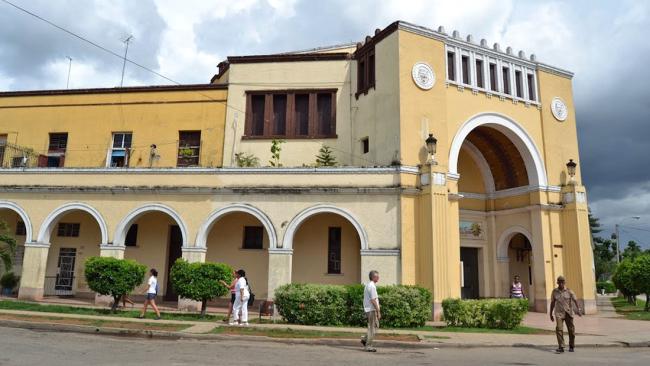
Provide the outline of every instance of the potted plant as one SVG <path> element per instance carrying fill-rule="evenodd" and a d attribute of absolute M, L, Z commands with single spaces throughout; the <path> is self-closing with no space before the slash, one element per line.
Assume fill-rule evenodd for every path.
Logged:
<path fill-rule="evenodd" d="M 8 296 L 12 294 L 14 288 L 19 284 L 20 277 L 16 275 L 12 272 L 8 272 L 0 277 L 0 285 L 2 288 L 2 295 Z"/>

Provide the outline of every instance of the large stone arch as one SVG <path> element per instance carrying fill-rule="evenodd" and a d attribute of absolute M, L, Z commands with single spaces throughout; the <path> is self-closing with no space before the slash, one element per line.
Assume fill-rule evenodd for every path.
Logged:
<path fill-rule="evenodd" d="M 115 246 L 124 246 L 124 244 L 129 227 L 141 216 L 149 212 L 161 212 L 170 216 L 176 222 L 180 229 L 182 234 L 182 247 L 186 248 L 189 246 L 188 241 L 188 233 L 187 226 L 179 213 L 169 206 L 158 203 L 149 203 L 139 207 L 130 212 L 118 225 L 116 229 L 113 244 Z"/>
<path fill-rule="evenodd" d="M 195 245 L 200 248 L 206 248 L 207 239 L 210 232 L 215 223 L 222 217 L 230 213 L 239 212 L 250 214 L 261 222 L 267 233 L 269 240 L 269 248 L 273 249 L 277 248 L 277 235 L 274 227 L 271 221 L 266 214 L 257 208 L 251 205 L 238 203 L 227 206 L 214 211 L 208 216 L 201 226 L 198 232 Z"/>
<path fill-rule="evenodd" d="M 26 232 L 25 239 L 26 242 L 29 243 L 33 241 L 33 227 L 29 216 L 23 208 L 17 204 L 13 202 L 9 201 L 0 201 L 0 209 L 8 209 L 18 214 L 23 221 L 25 225 Z"/>
<path fill-rule="evenodd" d="M 454 175 L 458 174 L 458 161 L 460 150 L 468 135 L 476 128 L 480 126 L 492 127 L 507 136 L 517 148 L 523 159 L 527 170 L 529 184 L 540 186 L 547 186 L 548 181 L 543 159 L 539 150 L 531 137 L 522 126 L 509 117 L 496 113 L 483 113 L 474 116 L 467 120 L 459 129 L 451 143 L 449 158 L 449 173 Z"/>
<path fill-rule="evenodd" d="M 99 226 L 101 234 L 101 245 L 106 245 L 108 242 L 108 231 L 106 222 L 98 210 L 87 204 L 79 202 L 72 202 L 60 206 L 49 214 L 41 225 L 37 239 L 38 242 L 44 244 L 50 244 L 51 234 L 54 226 L 63 215 L 76 210 L 83 211 L 91 215 L 95 219 Z"/>
<path fill-rule="evenodd" d="M 521 234 L 525 236 L 532 245 L 534 245 L 533 238 L 532 234 L 525 228 L 517 225 L 518 226 L 512 226 L 502 232 L 498 240 L 497 245 L 497 260 L 501 262 L 509 262 L 509 257 L 508 250 L 511 239 L 517 234 Z"/>
<path fill-rule="evenodd" d="M 488 163 L 483 155 L 480 150 L 469 141 L 465 141 L 462 146 L 462 147 L 475 162 L 479 169 L 484 182 L 485 190 L 486 194 L 495 193 L 495 187 L 494 178 L 491 171 Z"/>
<path fill-rule="evenodd" d="M 303 222 L 314 215 L 322 213 L 331 213 L 339 215 L 343 217 L 351 223 L 355 229 L 359 237 L 361 245 L 360 251 L 369 249 L 367 234 L 365 230 L 356 217 L 351 213 L 345 209 L 331 205 L 321 204 L 310 207 L 302 211 L 294 217 L 288 225 L 283 238 L 283 244 L 282 248 L 287 249 L 292 249 L 294 235 L 297 231 Z"/>

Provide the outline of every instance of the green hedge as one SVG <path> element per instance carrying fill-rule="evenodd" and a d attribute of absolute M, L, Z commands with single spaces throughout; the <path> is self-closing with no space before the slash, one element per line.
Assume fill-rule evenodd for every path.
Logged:
<path fill-rule="evenodd" d="M 528 310 L 528 300 L 524 299 L 491 299 L 471 300 L 447 299 L 442 302 L 444 319 L 448 326 L 479 328 L 513 329 L 520 324 Z"/>
<path fill-rule="evenodd" d="M 606 293 L 610 294 L 611 293 L 615 293 L 616 291 L 616 287 L 613 282 L 607 281 L 598 281 L 596 285 L 598 294 L 599 293 L 601 293 L 601 290 L 604 289 Z"/>
<path fill-rule="evenodd" d="M 275 292 L 275 304 L 279 312 L 288 323 L 311 325 L 343 325 L 362 326 L 367 324 L 363 307 L 363 285 L 338 286 L 330 285 L 304 284 L 290 284 L 279 287 Z M 423 326 L 431 316 L 431 295 L 429 291 L 423 288 L 408 286 L 379 286 L 378 291 L 382 314 L 382 325 L 390 327 L 414 327 Z"/>

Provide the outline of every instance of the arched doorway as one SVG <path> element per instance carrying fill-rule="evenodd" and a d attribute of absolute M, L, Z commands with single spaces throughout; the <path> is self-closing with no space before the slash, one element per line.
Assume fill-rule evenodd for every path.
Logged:
<path fill-rule="evenodd" d="M 20 276 L 22 272 L 22 262 L 24 254 L 24 243 L 32 241 L 32 225 L 28 215 L 20 206 L 12 202 L 4 201 L 0 201 L 0 223 L 6 226 L 4 234 L 15 239 L 16 243 L 16 250 L 13 262 L 12 272 Z M 2 262 L 0 262 L 0 275 L 4 274 L 6 271 Z"/>
<path fill-rule="evenodd" d="M 153 268 L 158 270 L 158 282 L 160 291 L 159 295 L 166 301 L 175 302 L 178 298 L 171 285 L 169 279 L 170 270 L 176 260 L 182 257 L 182 249 L 187 243 L 187 230 L 184 222 L 176 211 L 167 206 L 159 204 L 148 204 L 135 209 L 124 218 L 117 227 L 114 243 L 115 246 L 125 246 L 124 258 L 134 260 L 147 266 L 148 269 Z M 144 284 L 135 290 L 134 295 L 138 297 L 144 295 L 146 291 L 146 285 Z"/>
<path fill-rule="evenodd" d="M 525 295 L 532 301 L 534 301 L 533 274 L 532 245 L 526 236 L 518 232 L 517 234 L 513 235 L 508 244 L 509 272 L 509 276 L 510 280 L 514 279 L 514 276 L 519 276 L 520 280 L 523 285 Z"/>

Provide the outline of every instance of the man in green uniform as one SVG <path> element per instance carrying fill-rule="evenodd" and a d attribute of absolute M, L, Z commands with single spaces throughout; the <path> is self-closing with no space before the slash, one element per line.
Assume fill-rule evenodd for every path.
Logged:
<path fill-rule="evenodd" d="M 571 306 L 575 303 L 577 310 L 577 315 L 582 316 L 582 311 L 579 306 L 574 292 L 565 287 L 565 279 L 562 275 L 557 278 L 557 283 L 558 287 L 553 290 L 552 295 L 552 299 L 550 307 L 550 320 L 556 322 L 556 333 L 558 345 L 557 353 L 564 353 L 563 321 L 566 324 L 569 335 L 569 352 L 574 352 L 575 342 L 575 328 L 573 320 L 574 315 L 573 306 Z"/>

